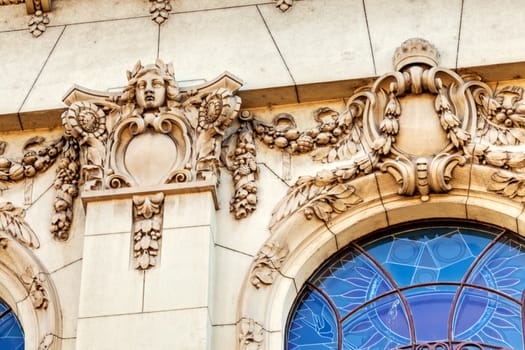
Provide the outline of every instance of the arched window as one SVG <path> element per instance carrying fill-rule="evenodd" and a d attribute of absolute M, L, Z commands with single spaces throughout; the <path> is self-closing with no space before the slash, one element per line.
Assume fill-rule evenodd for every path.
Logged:
<path fill-rule="evenodd" d="M 296 300 L 288 319 L 285 346 L 287 350 L 350 350 L 409 349 L 422 350 L 525 349 L 523 339 L 525 272 L 525 240 L 513 233 L 500 228 L 473 223 L 472 222 L 425 222 L 390 229 L 354 242 L 329 259 L 306 282 Z"/>
<path fill-rule="evenodd" d="M 23 331 L 19 322 L 11 308 L 5 303 L 0 299 L 0 349 L 5 350 L 24 350 L 24 336 Z"/>

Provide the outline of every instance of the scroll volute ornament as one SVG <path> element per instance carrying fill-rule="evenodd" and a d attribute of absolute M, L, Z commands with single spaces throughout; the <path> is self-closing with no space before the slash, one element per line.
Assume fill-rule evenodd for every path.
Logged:
<path fill-rule="evenodd" d="M 274 210 L 270 227 L 274 226 L 282 220 L 298 211 L 302 211 L 308 219 L 315 217 L 327 222 L 336 214 L 344 211 L 360 202 L 359 192 L 350 183 L 356 177 L 376 171 L 388 172 L 399 185 L 399 194 L 408 196 L 419 195 L 422 201 L 428 201 L 431 193 L 444 193 L 451 190 L 450 181 L 456 166 L 465 164 L 476 130 L 475 100 L 470 89 L 476 82 L 466 81 L 452 70 L 437 67 L 439 53 L 428 41 L 421 39 L 409 39 L 398 48 L 394 56 L 396 71 L 384 75 L 376 80 L 372 86 L 361 89 L 348 99 L 345 112 L 333 118 L 339 132 L 327 134 L 334 138 L 327 144 L 314 143 L 310 148 L 314 160 L 329 161 L 339 161 L 337 168 L 323 170 L 315 176 L 303 176 L 298 179 Z"/>

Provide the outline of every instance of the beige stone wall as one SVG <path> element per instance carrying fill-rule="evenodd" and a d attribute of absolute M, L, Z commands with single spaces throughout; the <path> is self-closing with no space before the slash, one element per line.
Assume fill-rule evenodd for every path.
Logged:
<path fill-rule="evenodd" d="M 440 129 L 442 115 L 435 108 L 436 90 L 423 95 L 409 91 L 400 97 L 405 115 L 395 142 L 406 145 L 416 139 L 414 149 L 428 145 L 418 136 L 441 132 L 443 147 L 421 155 L 433 160 L 439 152 L 466 157 L 463 164 L 431 170 L 429 177 L 442 175 L 451 188 L 424 194 L 424 184 L 403 193 L 404 177 L 378 168 L 341 183 L 353 187 L 361 201 L 345 205 L 324 222 L 316 213 L 310 220 L 297 207 L 276 224 L 273 218 L 288 190 L 296 188 L 299 176 L 321 176 L 323 170 L 349 166 L 353 156 L 330 164 L 313 160 L 310 151 L 291 156 L 283 147 L 266 145 L 262 137 L 255 140 L 259 173 L 256 212 L 237 220 L 228 205 L 235 192 L 233 174 L 222 163 L 219 186 L 134 188 L 131 192 L 107 191 L 84 193 L 75 199 L 72 226 L 68 240 L 54 239 L 49 228 L 56 202 L 54 184 L 58 162 L 39 175 L 10 181 L 0 195 L 0 203 L 10 202 L 24 212 L 22 218 L 37 236 L 41 246 L 32 249 L 12 237 L 14 231 L 2 227 L 9 245 L 29 254 L 19 261 L 36 266 L 46 277 L 45 288 L 50 305 L 43 309 L 27 304 L 31 289 L 0 279 L 0 294 L 17 312 L 28 334 L 27 349 L 37 349 L 41 343 L 53 338 L 51 349 L 253 349 L 282 349 L 287 313 L 302 284 L 325 259 L 352 240 L 389 225 L 437 216 L 491 222 L 523 234 L 523 135 L 499 124 L 495 141 L 478 135 L 477 111 L 482 109 L 469 92 L 467 104 L 453 100 L 456 111 L 464 107 L 461 126 L 477 145 L 488 146 L 484 155 L 466 155 L 466 147 L 450 146 L 450 131 Z M 242 0 L 172 0 L 170 17 L 160 26 L 151 21 L 148 0 L 111 1 L 54 0 L 46 32 L 34 39 L 28 31 L 25 4 L 0 6 L 0 50 L 3 58 L 0 93 L 0 140 L 7 145 L 0 158 L 22 160 L 26 141 L 37 136 L 45 137 L 44 145 L 64 134 L 59 115 L 68 107 L 61 99 L 74 84 L 105 93 L 120 93 L 127 83 L 126 74 L 139 59 L 146 65 L 158 57 L 173 63 L 178 84 L 182 88 L 209 81 L 227 70 L 245 82 L 237 94 L 243 99 L 240 112 L 250 112 L 254 118 L 271 126 L 275 116 L 292 115 L 298 131 L 313 130 L 320 122 L 315 111 L 325 107 L 344 117 L 351 95 L 384 74 L 394 71 L 392 57 L 395 49 L 407 38 L 422 37 L 430 41 L 440 53 L 440 66 L 462 73 L 478 73 L 494 95 L 504 86 L 525 87 L 521 79 L 525 58 L 520 22 L 525 10 L 521 2 L 465 1 L 296 0 L 288 11 L 282 13 L 272 1 Z M 133 258 L 133 195 L 164 192 L 162 241 L 158 266 L 137 271 Z M 513 129 L 521 129 L 525 111 L 521 98 L 508 108 L 517 117 Z M 4 280 L 15 279 L 24 266 L 0 271 Z M 387 99 L 383 95 L 376 118 L 383 118 Z M 493 174 L 504 170 L 506 178 L 497 183 Z M 519 141 L 500 141 L 515 132 Z M 320 191 L 334 189 L 321 180 Z M 240 125 L 234 121 L 225 139 Z M 357 144 L 375 141 L 357 137 Z M 383 158 L 398 161 L 386 151 Z M 421 114 L 435 117 L 421 122 Z"/>

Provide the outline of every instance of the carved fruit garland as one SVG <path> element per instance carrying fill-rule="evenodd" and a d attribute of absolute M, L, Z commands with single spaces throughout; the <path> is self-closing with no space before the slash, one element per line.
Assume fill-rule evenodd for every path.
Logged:
<path fill-rule="evenodd" d="M 241 219 L 246 217 L 256 209 L 257 197 L 257 190 L 256 181 L 258 177 L 259 171 L 256 161 L 256 149 L 253 136 L 253 130 L 251 126 L 251 121 L 252 117 L 251 113 L 245 111 L 240 115 L 241 123 L 240 127 L 224 142 L 223 148 L 232 147 L 233 149 L 226 153 L 221 155 L 224 162 L 232 173 L 234 185 L 234 194 L 230 202 L 230 212 L 234 213 L 236 219 Z"/>
<path fill-rule="evenodd" d="M 44 146 L 46 140 L 41 137 L 33 137 L 26 141 L 23 149 L 24 155 L 20 160 L 0 157 L 0 189 L 8 189 L 6 184 L 32 178 L 45 171 L 59 159 L 60 159 L 55 180 L 54 187 L 56 191 L 56 196 L 53 205 L 55 214 L 53 216 L 51 222 L 51 232 L 56 239 L 61 240 L 67 240 L 69 237 L 69 231 L 73 214 L 72 210 L 74 198 L 78 195 L 79 171 L 79 147 L 78 142 L 74 139 L 66 135 L 54 141 L 49 146 Z"/>

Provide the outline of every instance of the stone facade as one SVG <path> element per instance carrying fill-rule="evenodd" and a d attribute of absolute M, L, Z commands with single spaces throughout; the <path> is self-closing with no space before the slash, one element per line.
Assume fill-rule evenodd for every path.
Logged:
<path fill-rule="evenodd" d="M 520 2 L 446 1 L 247 0 L 9 1 L 0 1 L 0 50 L 4 56 L 0 105 L 0 296 L 16 313 L 25 332 L 26 349 L 239 349 L 283 349 L 287 318 L 295 298 L 305 281 L 326 259 L 357 238 L 392 225 L 430 218 L 464 219 L 492 223 L 524 235 L 525 155 L 524 41 L 518 28 L 525 9 Z"/>

